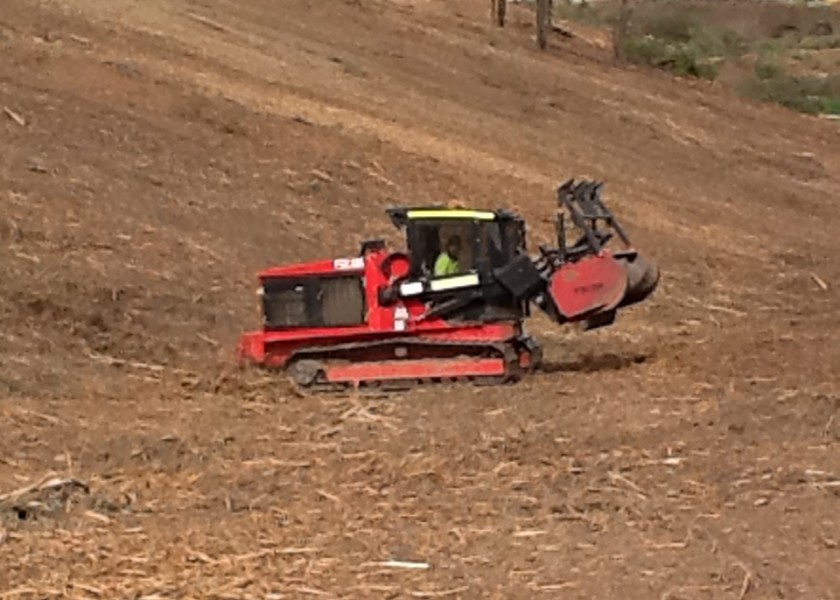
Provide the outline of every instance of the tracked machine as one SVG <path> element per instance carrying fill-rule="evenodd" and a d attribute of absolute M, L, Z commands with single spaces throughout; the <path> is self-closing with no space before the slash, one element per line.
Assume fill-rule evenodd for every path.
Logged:
<path fill-rule="evenodd" d="M 258 274 L 262 328 L 242 335 L 236 351 L 240 362 L 285 372 L 299 387 L 327 391 L 359 386 L 396 387 L 432 382 L 468 381 L 484 385 L 512 382 L 541 367 L 542 353 L 536 340 L 525 332 L 524 324 L 534 305 L 557 324 L 580 323 L 585 331 L 614 324 L 617 311 L 647 299 L 657 286 L 660 272 L 633 248 L 625 231 L 602 201 L 603 182 L 568 180 L 556 189 L 556 247 L 541 247 L 531 255 L 526 244 L 526 224 L 520 216 L 506 210 L 472 210 L 435 207 L 399 207 L 386 209 L 394 225 L 405 232 L 406 250 L 389 250 L 381 239 L 364 241 L 357 256 L 268 268 Z M 461 242 L 458 256 L 444 255 L 453 239 Z M 572 243 L 567 242 L 571 232 L 577 235 Z"/>

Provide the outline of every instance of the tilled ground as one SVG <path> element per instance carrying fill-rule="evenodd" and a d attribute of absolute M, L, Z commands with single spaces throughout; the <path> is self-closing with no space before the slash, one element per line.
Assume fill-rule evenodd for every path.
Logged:
<path fill-rule="evenodd" d="M 420 597 L 837 598 L 840 405 L 836 236 L 840 157 L 836 126 L 657 74 L 616 68 L 594 38 L 555 39 L 545 55 L 534 51 L 527 9 L 515 6 L 510 28 L 491 30 L 483 2 L 283 2 L 131 2 L 5 0 L 0 24 L 0 597 L 188 598 Z M 607 177 L 607 197 L 639 246 L 663 266 L 663 283 L 653 300 L 629 311 L 609 330 L 579 335 L 535 319 L 529 326 L 546 347 L 547 371 L 513 388 L 444 387 L 387 398 L 300 396 L 276 379 L 231 368 L 237 334 L 256 323 L 253 273 L 264 265 L 353 253 L 364 237 L 393 233 L 382 211 L 387 204 L 465 201 L 471 205 L 516 206 L 528 219 L 538 240 L 551 234 L 552 186 L 569 176 Z"/>

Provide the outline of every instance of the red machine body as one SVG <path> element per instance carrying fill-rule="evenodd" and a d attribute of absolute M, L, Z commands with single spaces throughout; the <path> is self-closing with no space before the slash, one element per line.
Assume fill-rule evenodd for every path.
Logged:
<path fill-rule="evenodd" d="M 541 352 L 535 340 L 525 333 L 523 323 L 533 302 L 559 323 L 583 321 L 594 327 L 612 324 L 617 308 L 637 302 L 651 293 L 658 280 L 658 272 L 641 263 L 634 249 L 615 254 L 600 246 L 589 251 L 590 241 L 556 250 L 540 249 L 541 256 L 533 259 L 525 253 L 524 222 L 506 212 L 425 209 L 394 209 L 395 224 L 407 226 L 409 253 L 389 251 L 381 241 L 366 242 L 357 256 L 270 268 L 258 273 L 263 328 L 243 334 L 236 351 L 239 361 L 284 371 L 300 386 L 319 388 L 465 380 L 481 383 L 498 383 L 515 380 L 541 364 Z M 423 272 L 425 247 L 419 239 L 439 239 L 439 227 L 461 227 L 474 240 L 472 268 L 455 275 L 436 277 Z M 495 236 L 496 246 L 488 246 L 488 232 Z"/>
<path fill-rule="evenodd" d="M 296 355 L 311 354 L 313 348 L 355 347 L 363 362 L 334 365 L 324 374 L 328 382 L 357 384 L 366 381 L 401 381 L 431 378 L 446 379 L 501 377 L 510 370 L 509 357 L 500 356 L 490 357 L 458 356 L 465 346 L 485 346 L 495 344 L 510 344 L 522 336 L 521 324 L 516 322 L 482 323 L 473 324 L 451 323 L 440 317 L 423 318 L 427 307 L 421 299 L 410 298 L 385 306 L 380 304 L 378 290 L 391 284 L 394 278 L 383 273 L 383 263 L 401 259 L 401 254 L 393 254 L 383 249 L 375 249 L 360 257 L 342 258 L 267 269 L 258 274 L 260 281 L 304 275 L 315 277 L 356 277 L 363 286 L 367 317 L 365 322 L 355 325 L 327 327 L 308 327 L 280 330 L 258 330 L 243 335 L 238 346 L 238 357 L 242 360 L 270 367 L 287 369 Z M 532 361 L 531 353 L 523 350 L 516 358 L 520 367 L 528 368 Z M 408 354 L 423 354 L 411 360 Z"/>

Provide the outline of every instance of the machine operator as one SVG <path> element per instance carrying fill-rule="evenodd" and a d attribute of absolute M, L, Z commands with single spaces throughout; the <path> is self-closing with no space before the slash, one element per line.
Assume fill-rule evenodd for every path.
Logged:
<path fill-rule="evenodd" d="M 457 274 L 460 270 L 458 260 L 461 248 L 461 241 L 459 235 L 453 235 L 448 239 L 444 250 L 437 258 L 434 265 L 434 276 L 439 277 Z"/>

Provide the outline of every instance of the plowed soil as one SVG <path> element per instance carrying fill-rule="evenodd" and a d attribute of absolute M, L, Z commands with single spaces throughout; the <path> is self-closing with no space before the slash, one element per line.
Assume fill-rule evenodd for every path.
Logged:
<path fill-rule="evenodd" d="M 0 598 L 731 598 L 840 599 L 840 287 L 840 142 L 838 124 L 746 101 L 721 88 L 613 64 L 605 32 L 578 30 L 574 38 L 555 37 L 544 54 L 535 50 L 529 5 L 512 5 L 509 27 L 492 29 L 486 2 L 475 0 L 235 0 L 2 0 L 0 21 Z M 389 204 L 461 203 L 516 208 L 528 218 L 536 242 L 550 240 L 553 187 L 572 176 L 606 179 L 606 198 L 640 248 L 662 267 L 662 285 L 650 301 L 626 311 L 612 328 L 584 334 L 535 319 L 529 326 L 546 347 L 547 370 L 514 387 L 425 389 L 390 398 L 299 396 L 280 380 L 232 368 L 237 335 L 257 325 L 254 272 L 268 265 L 354 254 L 366 237 L 395 234 L 382 211 Z M 413 570 L 387 560 L 423 562 Z"/>

